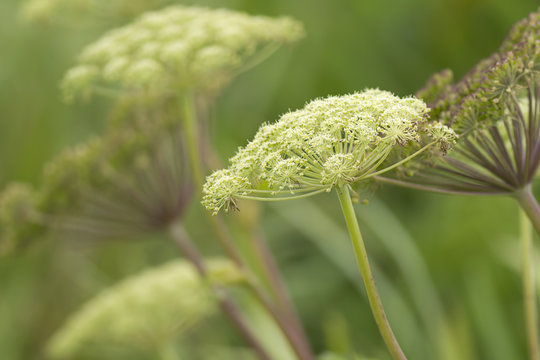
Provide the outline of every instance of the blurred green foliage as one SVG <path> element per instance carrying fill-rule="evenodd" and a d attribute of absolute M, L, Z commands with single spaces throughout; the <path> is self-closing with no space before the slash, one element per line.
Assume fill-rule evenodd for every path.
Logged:
<path fill-rule="evenodd" d="M 361 0 L 307 1 L 200 0 L 181 3 L 225 7 L 255 14 L 292 16 L 305 24 L 307 37 L 294 47 L 280 51 L 264 63 L 236 79 L 220 97 L 213 111 L 213 140 L 224 160 L 251 137 L 262 122 L 276 120 L 285 110 L 301 108 L 306 101 L 330 94 L 342 94 L 369 87 L 381 87 L 402 96 L 415 92 L 433 72 L 451 67 L 458 78 L 498 47 L 511 25 L 538 7 L 537 0 L 449 0 L 373 1 Z M 501 260 L 501 249 L 517 248 L 517 208 L 513 202 L 504 198 L 455 197 L 427 194 L 385 186 L 377 190 L 377 199 L 386 205 L 387 211 L 376 210 L 377 222 L 370 218 L 370 205 L 357 209 L 364 226 L 367 246 L 377 266 L 376 273 L 388 314 L 404 349 L 414 359 L 429 359 L 436 347 L 445 349 L 446 359 L 523 359 L 526 351 L 521 302 L 521 284 L 518 274 Z M 102 34 L 106 26 L 75 29 L 24 22 L 20 15 L 21 0 L 0 1 L 0 110 L 0 186 L 14 180 L 38 184 L 43 165 L 66 147 L 100 133 L 107 115 L 107 100 L 69 106 L 62 102 L 58 83 L 81 49 Z M 24 255 L 0 259 L 0 359 L 43 359 L 43 345 L 77 307 L 105 287 L 137 271 L 177 256 L 172 245 L 152 239 L 130 243 L 92 244 L 75 240 L 62 244 L 53 237 Z M 309 233 L 283 220 L 279 206 L 265 209 L 263 227 L 280 264 L 293 297 L 316 351 L 342 353 L 352 350 L 381 360 L 387 357 L 358 282 L 317 245 Z M 427 346 L 429 330 L 421 320 L 421 309 L 411 292 L 410 280 L 432 285 L 442 312 L 437 337 L 438 345 Z M 413 247 L 416 255 L 398 257 L 378 237 L 390 236 Z M 324 196 L 316 200 L 321 212 L 341 226 L 336 198 Z M 208 236 L 199 225 L 202 209 L 192 208 L 187 225 L 197 240 Z M 404 270 L 417 266 L 421 260 L 430 277 L 406 279 Z M 350 340 L 343 345 L 330 340 L 332 331 L 346 331 Z M 392 234 L 381 233 L 391 218 L 399 219 L 401 227 Z M 210 341 L 229 328 L 222 324 L 211 329 Z M 306 228 L 316 220 L 303 214 L 301 208 L 297 214 Z M 213 244 L 201 241 L 201 247 L 209 254 L 218 252 Z M 326 246 L 338 249 L 332 237 Z M 346 316 L 346 325 L 340 324 L 339 316 Z"/>

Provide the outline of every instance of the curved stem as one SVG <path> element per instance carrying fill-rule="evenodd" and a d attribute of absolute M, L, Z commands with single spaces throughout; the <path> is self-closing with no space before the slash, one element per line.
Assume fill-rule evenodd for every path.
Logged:
<path fill-rule="evenodd" d="M 263 201 L 272 202 L 288 200 L 296 199 L 300 199 L 310 197 L 313 195 L 318 194 L 323 192 L 327 192 L 331 189 L 329 188 L 324 188 L 317 190 L 307 193 L 299 195 L 293 195 L 285 197 L 261 197 L 246 195 L 236 195 L 237 198 L 251 200 Z"/>
<path fill-rule="evenodd" d="M 399 345 L 395 337 L 385 314 L 369 263 L 367 254 L 356 217 L 350 195 L 347 185 L 337 188 L 337 192 L 346 222 L 347 226 L 353 245 L 357 261 L 366 290 L 367 295 L 374 318 L 385 343 L 394 360 L 407 360 Z"/>
<path fill-rule="evenodd" d="M 514 198 L 518 201 L 521 207 L 528 217 L 531 223 L 535 229 L 538 235 L 540 235 L 540 207 L 532 192 L 532 189 L 530 183 L 523 188 L 514 192 L 513 194 Z"/>
<path fill-rule="evenodd" d="M 212 288 L 218 299 L 221 307 L 224 312 L 238 329 L 247 342 L 260 360 L 271 360 L 271 358 L 250 328 L 245 322 L 239 310 L 223 288 L 213 286 Z M 197 249 L 190 240 L 183 226 L 180 222 L 173 222 L 169 228 L 169 235 L 179 247 L 184 254 L 186 258 L 192 262 L 200 276 L 205 278 L 207 274 L 207 270 L 203 258 Z"/>
<path fill-rule="evenodd" d="M 529 351 L 529 356 L 530 360 L 540 360 L 540 349 L 538 341 L 539 336 L 537 314 L 537 305 L 535 287 L 532 235 L 531 223 L 535 225 L 538 232 L 538 223 L 540 219 L 540 209 L 532 193 L 530 186 L 528 186 L 515 195 L 521 205 L 520 216 L 520 229 L 522 265 L 523 296 L 524 310 Z"/>

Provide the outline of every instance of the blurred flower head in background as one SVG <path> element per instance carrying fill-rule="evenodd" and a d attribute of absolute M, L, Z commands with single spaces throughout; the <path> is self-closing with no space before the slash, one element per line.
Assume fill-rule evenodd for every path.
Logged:
<path fill-rule="evenodd" d="M 146 95 L 167 96 L 183 90 L 215 92 L 227 84 L 233 76 L 265 58 L 281 45 L 291 43 L 302 37 L 304 33 L 302 25 L 291 18 L 272 18 L 261 16 L 252 16 L 238 12 L 195 7 L 174 6 L 161 10 L 145 14 L 129 25 L 111 31 L 99 40 L 85 49 L 79 57 L 78 65 L 70 70 L 65 76 L 62 86 L 68 100 L 78 95 L 89 96 L 94 92 L 109 91 L 141 92 Z"/>
<path fill-rule="evenodd" d="M 48 353 L 54 359 L 64 359 L 84 357 L 84 355 L 99 355 L 105 358 L 124 357 L 128 355 L 152 354 L 157 355 L 161 347 L 168 344 L 217 311 L 218 307 L 216 299 L 210 287 L 214 285 L 225 286 L 242 283 L 244 279 L 242 273 L 230 261 L 215 258 L 207 260 L 208 274 L 206 279 L 201 278 L 191 263 L 180 260 L 174 261 L 131 277 L 107 289 L 86 303 L 80 310 L 70 317 L 64 326 L 51 339 L 48 346 Z"/>

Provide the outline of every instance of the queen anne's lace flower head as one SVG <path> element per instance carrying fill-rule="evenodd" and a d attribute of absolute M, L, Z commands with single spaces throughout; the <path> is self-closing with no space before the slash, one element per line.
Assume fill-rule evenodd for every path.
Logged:
<path fill-rule="evenodd" d="M 144 14 L 131 24 L 111 31 L 99 40 L 85 49 L 79 58 L 78 65 L 67 72 L 63 84 L 64 91 L 69 98 L 79 94 L 87 95 L 99 90 L 108 89 L 151 92 L 165 94 L 186 89 L 209 91 L 214 91 L 220 88 L 239 72 L 282 44 L 294 42 L 303 36 L 303 28 L 299 23 L 289 18 L 272 18 L 261 16 L 252 16 L 239 12 L 195 7 L 173 6 L 162 10 Z"/>
<path fill-rule="evenodd" d="M 225 286 L 243 282 L 244 278 L 240 270 L 229 261 L 221 259 L 211 259 L 207 261 L 208 267 L 208 279 L 202 279 L 190 263 L 183 261 L 175 261 L 150 270 L 126 280 L 106 290 L 85 304 L 83 308 L 72 316 L 61 330 L 54 335 L 48 346 L 48 354 L 55 359 L 78 358 L 95 355 L 107 350 L 124 351 L 120 355 L 148 353 L 156 350 L 159 346 L 186 331 L 216 311 L 216 300 L 209 285 Z"/>
<path fill-rule="evenodd" d="M 455 136 L 452 130 L 440 124 L 426 124 L 427 107 L 423 101 L 413 98 L 400 98 L 386 91 L 372 89 L 344 96 L 335 96 L 310 102 L 303 109 L 287 113 L 277 123 L 263 125 L 250 143 L 239 151 L 231 160 L 231 166 L 227 169 L 214 172 L 207 180 L 203 190 L 205 194 L 203 202 L 206 208 L 216 213 L 223 207 L 227 210 L 235 207 L 235 198 L 265 198 L 296 197 L 330 190 L 334 187 L 365 180 L 397 165 L 391 164 L 381 170 L 383 163 L 392 152 L 399 153 L 400 148 L 417 147 L 429 138 L 427 147 L 438 143 L 443 150 L 454 142 Z"/>

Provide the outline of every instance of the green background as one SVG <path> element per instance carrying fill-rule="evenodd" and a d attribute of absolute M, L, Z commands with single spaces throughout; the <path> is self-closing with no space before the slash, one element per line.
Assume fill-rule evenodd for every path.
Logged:
<path fill-rule="evenodd" d="M 450 67 L 459 79 L 479 60 L 495 51 L 512 24 L 537 8 L 537 0 L 452 0 L 366 1 L 340 0 L 324 1 L 292 0 L 242 1 L 225 0 L 188 2 L 274 16 L 289 15 L 305 23 L 307 37 L 294 46 L 280 50 L 264 63 L 237 78 L 218 99 L 213 111 L 212 138 L 224 161 L 251 138 L 261 123 L 276 120 L 283 112 L 302 107 L 306 101 L 331 94 L 342 94 L 375 86 L 404 96 L 414 93 L 433 72 Z M 449 359 L 524 359 L 526 353 L 519 273 L 507 264 L 518 263 L 517 206 L 505 198 L 449 197 L 382 186 L 371 198 L 373 205 L 357 207 L 368 248 L 377 266 L 376 274 L 391 323 L 411 359 L 431 359 L 429 342 L 438 341 Z M 103 28 L 74 29 L 26 23 L 20 17 L 21 0 L 1 0 L 0 4 L 0 187 L 14 180 L 38 184 L 44 165 L 63 149 L 102 132 L 109 104 L 102 99 L 86 104 L 63 104 L 57 84 L 80 50 L 103 33 Z M 94 244 L 77 242 L 57 242 L 53 239 L 20 255 L 0 260 L 0 359 L 43 359 L 43 344 L 71 312 L 100 289 L 136 271 L 177 256 L 172 246 L 154 239 L 135 243 Z M 328 330 L 346 316 L 351 348 L 363 354 L 383 359 L 387 357 L 359 286 L 359 276 L 355 279 L 328 254 L 343 248 L 334 237 L 316 240 L 309 230 L 321 225 L 304 213 L 310 206 L 302 201 L 264 209 L 264 227 L 317 353 L 329 347 L 337 351 L 349 347 L 330 336 L 340 330 Z M 430 294 L 412 290 L 402 268 L 414 269 L 425 264 L 443 311 L 428 316 L 444 318 L 434 335 L 421 320 L 422 307 L 415 303 L 415 293 L 428 310 Z M 324 195 L 316 200 L 319 209 L 343 229 L 336 198 Z M 377 240 L 385 230 L 395 243 L 390 249 Z M 413 246 L 422 260 L 400 254 L 404 246 Z M 197 230 L 197 209 L 193 209 L 190 224 L 197 238 Z M 411 281 L 421 287 L 427 283 L 415 275 Z M 399 219 L 404 231 L 394 225 L 389 219 Z M 212 244 L 201 244 L 211 253 L 216 252 Z"/>

